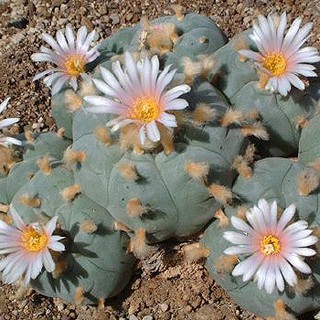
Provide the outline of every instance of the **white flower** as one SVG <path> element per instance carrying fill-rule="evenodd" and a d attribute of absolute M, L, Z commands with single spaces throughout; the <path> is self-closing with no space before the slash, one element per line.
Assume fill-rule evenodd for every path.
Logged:
<path fill-rule="evenodd" d="M 50 62 L 55 64 L 58 68 L 52 68 L 36 75 L 33 80 L 37 80 L 45 76 L 44 81 L 47 86 L 52 88 L 52 94 L 56 93 L 61 89 L 63 85 L 68 84 L 76 91 L 78 86 L 77 80 L 80 75 L 84 80 L 88 78 L 85 68 L 86 64 L 96 59 L 100 55 L 95 46 L 90 49 L 91 44 L 96 38 L 96 31 L 89 33 L 84 25 L 78 31 L 75 39 L 71 26 L 67 25 L 65 35 L 59 30 L 56 35 L 57 41 L 50 35 L 46 33 L 42 35 L 43 40 L 47 42 L 51 46 L 53 50 L 47 48 L 42 46 L 39 53 L 36 53 L 31 56 L 32 60 L 39 62 Z"/>
<path fill-rule="evenodd" d="M 157 122 L 161 123 L 166 127 L 172 128 L 177 126 L 175 115 L 165 112 L 169 110 L 183 110 L 188 106 L 188 102 L 184 99 L 178 98 L 179 96 L 190 91 L 190 87 L 184 84 L 174 87 L 166 92 L 165 88 L 171 83 L 175 74 L 176 70 L 170 70 L 170 66 L 165 67 L 159 74 L 159 61 L 157 56 L 153 56 L 151 59 L 146 58 L 136 63 L 131 54 L 125 52 L 125 64 L 126 68 L 123 72 L 119 60 L 112 64 L 112 69 L 113 73 L 101 66 L 101 73 L 104 81 L 96 79 L 93 80 L 97 88 L 108 97 L 96 96 L 88 96 L 83 99 L 91 105 L 86 110 L 96 113 L 108 113 L 120 115 L 107 125 L 113 126 L 112 130 L 115 131 L 128 124 L 134 123 L 139 126 L 139 137 L 141 144 L 145 143 L 146 137 L 155 143 L 161 139 L 160 132 L 157 126 Z"/>
<path fill-rule="evenodd" d="M 301 18 L 296 18 L 285 35 L 287 24 L 287 17 L 285 12 L 279 17 L 271 17 L 270 15 L 266 18 L 260 15 L 258 18 L 259 24 L 254 24 L 253 29 L 253 34 L 250 36 L 257 46 L 259 52 L 255 52 L 250 50 L 241 50 L 238 52 L 242 55 L 257 61 L 259 67 L 268 75 L 269 79 L 266 85 L 265 89 L 278 92 L 285 97 L 291 89 L 291 85 L 301 90 L 305 90 L 305 83 L 297 76 L 300 75 L 307 77 L 316 77 L 317 75 L 313 70 L 317 69 L 309 63 L 314 63 L 320 61 L 320 57 L 316 48 L 312 47 L 307 47 L 301 48 L 302 46 L 310 36 L 312 23 L 307 23 L 304 27 L 300 28 L 301 22 Z"/>
<path fill-rule="evenodd" d="M 65 250 L 64 245 L 58 241 L 64 238 L 52 235 L 56 227 L 57 217 L 53 217 L 44 227 L 37 224 L 26 225 L 13 207 L 10 207 L 10 212 L 16 227 L 11 226 L 0 220 L 0 254 L 4 254 L 8 255 L 4 259 L 0 260 L 0 271 L 2 271 L 2 278 L 5 283 L 13 283 L 18 281 L 22 275 L 24 277 L 23 284 L 27 284 L 31 279 L 35 279 L 40 273 L 43 265 L 48 272 L 52 272 L 55 268 L 55 264 L 50 253 L 49 249 L 60 252 Z"/>
<path fill-rule="evenodd" d="M 23 144 L 19 140 L 12 137 L 5 137 L 1 135 L 0 136 L 0 145 L 2 145 L 6 146 L 10 144 L 14 144 L 19 145 Z M 18 122 L 21 119 L 17 118 L 10 118 L 6 119 L 0 120 L 0 130 L 9 126 L 13 124 Z M 6 98 L 0 105 L 0 114 L 4 111 L 7 106 L 8 102 L 9 102 L 10 98 Z"/>
<path fill-rule="evenodd" d="M 243 281 L 247 281 L 254 277 L 260 290 L 263 286 L 270 295 L 276 286 L 279 291 L 284 291 L 284 280 L 290 286 L 294 286 L 297 282 L 297 278 L 294 268 L 303 273 L 308 274 L 312 272 L 310 268 L 304 261 L 304 257 L 315 255 L 316 251 L 307 247 L 315 244 L 318 240 L 316 236 L 311 235 L 312 230 L 308 229 L 308 224 L 304 219 L 287 225 L 293 217 L 296 209 L 293 204 L 286 208 L 278 221 L 277 215 L 277 204 L 275 201 L 270 205 L 265 199 L 259 199 L 258 206 L 255 206 L 246 213 L 249 224 L 237 217 L 232 216 L 231 221 L 232 225 L 242 233 L 228 231 L 224 233 L 224 238 L 236 245 L 226 249 L 224 253 L 228 255 L 250 255 L 235 267 L 232 273 L 233 276 L 243 276 Z"/>

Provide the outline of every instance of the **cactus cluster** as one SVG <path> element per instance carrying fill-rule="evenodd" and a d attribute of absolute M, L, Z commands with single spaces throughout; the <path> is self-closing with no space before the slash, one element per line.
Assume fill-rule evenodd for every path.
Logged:
<path fill-rule="evenodd" d="M 320 145 L 317 141 L 320 117 L 317 112 L 320 90 L 318 79 L 302 85 L 296 74 L 314 76 L 312 67 L 306 64 L 299 69 L 299 62 L 285 61 L 286 55 L 268 53 L 267 46 L 255 41 L 251 31 L 247 31 L 228 42 L 225 36 L 210 19 L 196 14 L 185 14 L 177 7 L 175 16 L 161 17 L 151 21 L 144 19 L 135 26 L 118 31 L 89 51 L 85 65 L 79 52 L 88 48 L 95 35 L 81 28 L 76 43 L 71 27 L 66 28 L 66 37 L 59 31 L 57 43 L 49 34 L 43 37 L 59 54 L 55 57 L 60 73 L 49 71 L 35 78 L 51 73 L 45 79 L 46 85 L 53 86 L 52 111 L 59 132 L 41 133 L 36 137 L 27 136 L 19 155 L 7 157 L 7 163 L 0 175 L 0 207 L 5 221 L 9 221 L 7 214 L 13 207 L 27 223 L 45 223 L 50 217 L 58 217 L 57 234 L 63 238 L 64 252 L 52 253 L 56 270 L 42 272 L 30 282 L 32 287 L 46 295 L 80 303 L 94 303 L 118 294 L 128 282 L 136 258 L 143 259 L 157 249 L 156 243 L 175 237 L 184 238 L 196 234 L 210 223 L 197 249 L 206 257 L 206 266 L 215 279 L 242 306 L 264 317 L 287 313 L 286 305 L 294 315 L 319 308 L 319 267 L 314 256 L 307 260 L 312 272 L 299 273 L 296 282 L 285 286 L 279 275 L 276 290 L 271 293 L 259 288 L 253 281 L 243 281 L 231 272 L 242 257 L 223 253 L 231 245 L 225 239 L 231 228 L 232 215 L 245 220 L 247 211 L 263 199 L 277 202 L 279 208 L 286 208 L 294 204 L 297 210 L 296 219 L 306 220 L 315 236 L 319 227 L 318 204 L 320 177 Z M 278 32 L 271 17 L 260 22 L 268 25 L 281 41 L 286 25 L 286 16 L 282 14 Z M 308 26 L 290 40 L 300 48 L 310 31 Z M 33 57 L 37 61 L 47 61 L 53 53 L 47 48 Z M 277 254 L 282 245 L 273 233 L 270 239 L 272 252 Z M 316 62 L 319 55 L 310 49 L 305 62 Z M 255 55 L 252 50 L 262 50 L 264 56 Z M 258 67 L 249 57 L 255 57 L 261 63 Z M 252 30 L 262 37 L 257 24 Z M 76 75 L 83 78 L 79 88 Z M 280 72 L 284 73 L 282 81 L 277 78 Z M 257 154 L 262 158 L 254 163 Z M 291 84 L 299 89 L 290 90 Z"/>

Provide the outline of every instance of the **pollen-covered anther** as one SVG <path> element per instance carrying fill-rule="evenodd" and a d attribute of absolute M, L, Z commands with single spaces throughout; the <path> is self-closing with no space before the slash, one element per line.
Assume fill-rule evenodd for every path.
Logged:
<path fill-rule="evenodd" d="M 46 175 L 50 175 L 52 171 L 52 168 L 50 163 L 51 159 L 50 156 L 46 155 L 37 160 L 37 165 L 42 173 Z"/>
<path fill-rule="evenodd" d="M 182 63 L 184 67 L 184 83 L 190 85 L 194 82 L 195 78 L 201 74 L 202 70 L 202 66 L 201 62 L 195 62 L 190 59 L 192 58 L 187 57 L 183 57 L 182 62 Z"/>
<path fill-rule="evenodd" d="M 71 202 L 76 196 L 78 194 L 81 192 L 81 188 L 79 184 L 74 184 L 66 188 L 61 191 L 61 195 L 64 200 L 68 202 Z"/>
<path fill-rule="evenodd" d="M 80 151 L 74 150 L 68 147 L 64 153 L 64 157 L 63 158 L 64 162 L 68 165 L 71 165 L 77 163 L 82 163 L 85 161 L 86 157 L 86 152 L 84 151 Z"/>
<path fill-rule="evenodd" d="M 127 204 L 126 209 L 128 215 L 134 217 L 139 217 L 148 212 L 147 208 L 144 207 L 141 202 L 140 199 L 136 198 L 133 198 L 129 200 Z"/>
<path fill-rule="evenodd" d="M 65 93 L 65 102 L 68 109 L 69 110 L 73 112 L 79 110 L 82 106 L 82 102 L 83 104 L 82 98 L 72 90 L 67 90 Z"/>
<path fill-rule="evenodd" d="M 179 21 L 182 21 L 184 18 L 184 8 L 180 5 L 176 4 L 172 4 L 174 5 L 171 5 L 172 10 L 174 11 L 175 15 Z"/>
<path fill-rule="evenodd" d="M 74 301 L 75 305 L 79 305 L 83 304 L 84 300 L 84 289 L 81 287 L 77 287 L 75 291 L 74 297 Z"/>
<path fill-rule="evenodd" d="M 93 221 L 89 219 L 84 219 L 80 224 L 80 230 L 88 234 L 91 234 L 97 231 L 98 227 Z"/>
<path fill-rule="evenodd" d="M 195 180 L 202 181 L 200 182 L 205 182 L 207 176 L 209 172 L 210 167 L 208 163 L 204 162 L 200 163 L 188 161 L 185 164 L 185 170 L 187 174 Z"/>
<path fill-rule="evenodd" d="M 242 126 L 241 130 L 242 134 L 246 137 L 249 136 L 253 136 L 259 139 L 267 141 L 268 139 L 269 141 L 269 135 L 266 129 L 261 123 L 262 122 L 256 122 L 251 125 L 248 125 Z"/>
<path fill-rule="evenodd" d="M 107 127 L 103 126 L 98 126 L 94 131 L 96 138 L 103 143 L 108 146 L 108 145 L 112 144 L 112 139 L 110 134 L 110 130 Z"/>
<path fill-rule="evenodd" d="M 236 155 L 234 162 L 233 161 L 232 167 L 235 168 L 240 175 L 241 176 L 247 179 L 251 177 L 252 177 L 252 169 L 249 165 L 248 163 L 243 156 L 239 155 L 237 157 Z"/>
<path fill-rule="evenodd" d="M 294 292 L 299 295 L 302 296 L 306 295 L 314 286 L 314 282 L 311 276 L 308 277 L 304 279 L 300 279 L 298 278 L 297 282 L 293 288 Z"/>
<path fill-rule="evenodd" d="M 64 273 L 65 273 L 68 268 L 68 264 L 67 262 L 63 260 L 60 260 L 55 262 L 55 268 L 52 274 L 53 279 L 57 279 L 61 278 Z"/>
<path fill-rule="evenodd" d="M 225 228 L 229 226 L 230 224 L 230 220 L 226 215 L 222 209 L 219 209 L 214 213 L 214 217 L 218 219 L 219 220 L 218 227 L 223 228 Z"/>
<path fill-rule="evenodd" d="M 65 134 L 65 129 L 66 128 L 62 127 L 58 129 L 57 132 L 57 136 L 61 138 L 63 138 Z"/>
<path fill-rule="evenodd" d="M 239 261 L 236 255 L 222 255 L 214 261 L 214 267 L 215 271 L 219 274 L 226 274 L 231 272 L 234 268 L 234 267 L 238 262 Z"/>
<path fill-rule="evenodd" d="M 37 208 L 41 206 L 41 200 L 39 198 L 35 197 L 31 197 L 27 194 L 25 194 L 21 196 L 20 195 L 19 202 L 22 204 L 26 206 L 33 207 L 33 208 Z"/>
<path fill-rule="evenodd" d="M 194 244 L 190 244 L 183 247 L 183 250 L 185 258 L 189 263 L 200 261 L 202 259 L 207 258 L 210 254 L 210 253 L 209 249 L 205 248 L 201 243 L 192 243 Z"/>
<path fill-rule="evenodd" d="M 318 172 L 311 168 L 307 168 L 307 169 L 302 170 L 298 177 L 298 184 L 299 194 L 303 196 L 307 196 L 317 189 L 319 187 L 320 179 Z"/>
<path fill-rule="evenodd" d="M 220 119 L 220 123 L 222 127 L 227 127 L 231 125 L 239 125 L 245 121 L 245 117 L 241 110 L 234 110 L 230 109 L 228 110 L 227 110 L 223 117 Z"/>
<path fill-rule="evenodd" d="M 115 221 L 114 224 L 114 226 L 115 230 L 120 231 L 126 232 L 127 233 L 131 232 L 131 230 L 128 226 L 123 223 L 119 221 Z"/>
<path fill-rule="evenodd" d="M 129 248 L 128 247 L 129 251 L 130 252 L 134 253 L 135 256 L 140 259 L 143 259 L 150 255 L 152 251 L 152 248 L 148 245 L 146 243 L 146 230 L 142 228 L 140 228 L 135 230 L 135 232 L 134 236 L 130 239 Z"/>
<path fill-rule="evenodd" d="M 208 188 L 211 195 L 219 202 L 225 205 L 227 205 L 231 203 L 232 201 L 233 195 L 230 189 L 225 186 L 217 184 L 218 183 L 212 183 Z"/>
<path fill-rule="evenodd" d="M 192 118 L 194 122 L 195 125 L 199 126 L 205 123 L 213 121 L 217 116 L 217 114 L 215 110 L 208 105 L 204 103 L 199 103 L 196 107 L 194 111 L 192 113 Z"/>
<path fill-rule="evenodd" d="M 122 177 L 127 181 L 136 181 L 139 179 L 139 175 L 137 171 L 136 167 L 134 163 L 126 162 L 119 164 L 117 167 Z"/>
<path fill-rule="evenodd" d="M 289 313 L 286 309 L 286 306 L 283 300 L 279 299 L 274 303 L 275 313 L 275 319 L 278 320 L 296 320 L 296 318 L 293 314 Z"/>

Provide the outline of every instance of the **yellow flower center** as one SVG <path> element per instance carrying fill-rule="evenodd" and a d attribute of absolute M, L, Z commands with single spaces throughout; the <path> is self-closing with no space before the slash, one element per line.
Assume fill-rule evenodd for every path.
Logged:
<path fill-rule="evenodd" d="M 287 63 L 286 59 L 282 53 L 272 53 L 270 54 L 269 54 L 263 59 L 262 66 L 269 71 L 274 76 L 280 76 L 284 74 L 286 70 L 287 64 Z"/>
<path fill-rule="evenodd" d="M 83 73 L 85 72 L 85 66 L 87 62 L 86 58 L 82 55 L 76 54 L 69 56 L 65 63 L 66 72 L 71 76 L 78 76 Z"/>
<path fill-rule="evenodd" d="M 138 98 L 135 102 L 132 108 L 130 113 L 130 117 L 133 119 L 141 120 L 143 122 L 147 123 L 157 119 L 159 115 L 160 111 L 159 105 L 157 101 L 153 98 Z"/>
<path fill-rule="evenodd" d="M 278 238 L 272 235 L 267 235 L 269 236 L 264 236 L 260 244 L 260 249 L 263 254 L 267 256 L 272 255 L 278 254 L 279 253 L 281 248 L 280 241 Z"/>
<path fill-rule="evenodd" d="M 30 252 L 37 252 L 42 250 L 47 246 L 48 242 L 48 238 L 46 234 L 44 233 L 40 233 L 32 227 L 30 226 L 23 231 L 22 239 L 21 237 L 23 247 Z"/>

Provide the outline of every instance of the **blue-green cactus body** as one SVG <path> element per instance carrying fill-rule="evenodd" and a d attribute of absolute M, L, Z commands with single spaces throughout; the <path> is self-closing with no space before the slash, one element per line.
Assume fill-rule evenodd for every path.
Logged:
<path fill-rule="evenodd" d="M 240 56 L 237 49 L 239 38 L 232 38 L 227 44 L 217 50 L 213 55 L 215 63 L 213 68 L 210 74 L 210 80 L 223 92 L 226 97 L 231 98 L 244 86 L 249 83 L 253 81 L 257 81 L 258 79 L 256 68 L 251 61 L 240 61 Z M 244 32 L 242 35 L 244 41 L 250 41 L 248 36 L 248 32 Z"/>
<path fill-rule="evenodd" d="M 239 176 L 234 185 L 232 190 L 236 195 L 240 204 L 247 208 L 251 208 L 258 203 L 259 199 L 265 199 L 270 202 L 275 200 L 280 208 L 287 208 L 290 204 L 295 204 L 297 209 L 296 218 L 308 221 L 310 227 L 319 227 L 320 220 L 319 219 L 320 211 L 319 204 L 320 194 L 318 189 L 308 195 L 301 195 L 299 189 L 299 181 L 301 173 L 308 168 L 304 165 L 288 159 L 278 158 L 266 158 L 255 163 L 253 170 L 253 175 L 249 180 Z M 202 242 L 210 251 L 210 255 L 206 263 L 207 268 L 215 279 L 240 305 L 254 313 L 264 317 L 275 315 L 274 304 L 278 299 L 282 299 L 289 308 L 294 314 L 299 315 L 311 310 L 317 310 L 320 306 L 320 269 L 317 261 L 318 257 L 312 257 L 307 261 L 312 270 L 312 279 L 314 283 L 313 287 L 304 294 L 295 293 L 294 289 L 287 286 L 282 294 L 276 290 L 271 294 L 266 293 L 265 289 L 259 290 L 256 283 L 252 281 L 244 283 L 241 277 L 235 277 L 228 273 L 222 273 L 218 274 L 213 266 L 223 254 L 224 249 L 233 245 L 223 238 L 223 232 L 234 229 L 231 226 L 227 228 L 219 228 L 215 221 L 205 232 Z M 236 214 L 237 208 L 227 210 L 228 215 Z"/>
<path fill-rule="evenodd" d="M 73 184 L 73 176 L 70 170 L 60 166 L 47 175 L 39 171 L 30 182 L 20 189 L 12 200 L 12 204 L 22 216 L 26 222 L 43 221 L 47 218 L 57 215 L 61 226 L 62 234 L 66 237 L 65 241 L 67 250 L 62 258 L 67 264 L 67 269 L 59 278 L 55 279 L 46 270 L 31 284 L 34 288 L 48 296 L 59 297 L 74 303 L 77 288 L 82 288 L 84 295 L 83 303 L 95 303 L 100 299 L 104 299 L 113 296 L 123 289 L 130 277 L 130 273 L 135 259 L 126 253 L 128 238 L 123 232 L 113 230 L 114 221 L 108 211 L 83 195 L 78 195 L 74 200 L 67 202 L 61 195 L 62 190 Z M 32 197 L 37 197 L 41 202 L 40 207 L 29 207 L 19 202 L 19 198 L 26 193 Z M 87 233 L 81 225 L 86 221 L 90 221 L 97 229 Z"/>
<path fill-rule="evenodd" d="M 255 110 L 259 113 L 261 122 L 265 127 L 269 135 L 269 141 L 258 143 L 260 152 L 267 155 L 276 156 L 287 156 L 297 152 L 301 131 L 299 121 L 305 119 L 309 119 L 314 115 L 319 97 L 319 81 L 310 81 L 310 86 L 303 91 L 293 88 L 288 96 L 284 97 L 279 94 L 269 92 L 264 89 L 260 89 L 261 85 L 258 81 L 258 68 L 251 59 L 247 59 L 243 61 L 238 51 L 240 35 L 214 53 L 216 63 L 210 75 L 211 80 L 224 94 L 235 109 L 243 111 L 247 114 Z M 244 32 L 241 36 L 253 49 L 254 45 L 248 36 L 249 32 Z"/>
<path fill-rule="evenodd" d="M 188 236 L 200 230 L 213 217 L 213 213 L 223 205 L 210 195 L 208 187 L 213 183 L 227 187 L 231 187 L 235 173 L 232 168 L 235 157 L 242 153 L 247 141 L 238 129 L 231 129 L 220 127 L 217 119 L 210 120 L 199 126 L 193 125 L 191 119 L 187 118 L 186 123 L 182 125 L 175 139 L 175 151 L 168 155 L 161 151 L 156 151 L 140 155 L 127 151 L 122 150 L 117 143 L 118 136 L 114 136 L 114 143 L 106 145 L 98 139 L 95 133 L 96 128 L 104 126 L 111 116 L 92 115 L 83 111 L 75 116 L 73 126 L 74 143 L 71 149 L 85 152 L 87 158 L 74 166 L 75 180 L 81 187 L 82 192 L 98 204 L 108 209 L 114 218 L 127 226 L 132 230 L 145 229 L 149 242 L 157 242 L 173 237 Z M 229 107 L 219 92 L 206 81 L 196 80 L 191 92 L 182 96 L 189 101 L 188 110 L 190 114 L 196 109 L 198 104 L 204 103 L 218 115 L 222 115 Z M 187 163 L 200 163 L 208 167 L 208 175 L 201 181 L 194 179 L 186 171 Z M 131 199 L 138 199 L 145 210 L 140 216 L 133 216 L 128 213 L 128 205 Z M 135 181 L 124 178 L 121 170 L 122 165 L 129 165 L 133 167 L 138 177 Z M 86 121 L 86 126 L 81 125 Z"/>
<path fill-rule="evenodd" d="M 7 193 L 6 191 L 2 191 L 7 189 L 7 181 L 5 176 L 2 176 L 0 179 L 0 191 L 1 189 L 0 196 L 0 203 L 4 204 L 8 204 L 10 202 L 8 198 Z"/>
<path fill-rule="evenodd" d="M 314 162 L 320 158 L 320 138 L 319 140 L 320 132 L 320 114 L 317 114 L 302 131 L 301 138 L 299 144 L 299 161 L 300 161 L 306 164 L 310 164 Z"/>
<path fill-rule="evenodd" d="M 163 64 L 173 64 L 178 69 L 182 70 L 182 66 L 181 61 L 182 57 L 188 57 L 195 58 L 200 54 L 211 54 L 224 45 L 227 41 L 225 36 L 212 20 L 206 17 L 196 14 L 188 14 L 180 21 L 174 16 L 160 17 L 150 22 L 152 27 L 164 24 L 171 23 L 175 26 L 178 38 L 172 42 L 172 47 L 167 55 L 163 55 Z M 101 54 L 98 58 L 87 66 L 88 71 L 92 71 L 96 67 L 95 77 L 99 78 L 99 66 L 110 67 L 111 63 L 111 58 L 115 55 L 124 53 L 125 51 L 138 52 L 144 48 L 141 45 L 141 33 L 142 31 L 141 22 L 132 27 L 123 29 L 104 40 L 100 44 L 98 48 Z M 58 128 L 64 127 L 66 137 L 72 138 L 72 127 L 74 115 L 78 112 L 68 110 L 66 103 L 66 89 L 64 86 L 60 91 L 52 97 L 52 112 L 53 116 L 56 121 Z"/>
<path fill-rule="evenodd" d="M 315 283 L 312 289 L 305 295 L 296 294 L 293 290 L 287 287 L 282 294 L 276 290 L 271 294 L 266 293 L 265 289 L 259 290 L 256 283 L 252 281 L 247 282 L 243 282 L 241 277 L 234 277 L 230 274 L 224 273 L 217 273 L 214 266 L 220 257 L 224 255 L 223 251 L 232 245 L 223 238 L 223 233 L 226 229 L 218 227 L 218 223 L 215 221 L 207 228 L 201 243 L 210 251 L 210 255 L 207 259 L 206 266 L 210 273 L 218 284 L 224 288 L 228 293 L 241 307 L 250 311 L 256 315 L 265 318 L 274 316 L 276 312 L 274 306 L 275 302 L 280 299 L 283 300 L 288 307 L 290 312 L 293 312 L 296 316 L 312 310 L 318 310 L 320 306 L 320 288 L 319 284 L 320 278 L 320 270 L 319 265 L 316 260 L 311 260 L 307 262 L 313 271 L 313 279 Z"/>
<path fill-rule="evenodd" d="M 121 54 L 128 50 L 132 41 L 133 38 L 140 26 L 140 24 L 136 24 L 135 26 L 127 28 L 123 28 L 119 31 L 111 35 L 100 43 L 97 49 L 101 52 L 105 51 L 112 52 L 116 54 Z"/>
<path fill-rule="evenodd" d="M 50 163 L 58 163 L 62 161 L 64 152 L 71 143 L 71 141 L 52 132 L 40 134 L 36 139 L 33 144 L 26 144 L 23 156 L 23 161 L 16 163 L 10 171 L 7 177 L 5 178 L 6 182 L 4 183 L 5 187 L 1 188 L 1 195 L 7 194 L 6 195 L 7 202 L 0 201 L 4 203 L 9 204 L 12 199 L 19 189 L 29 181 L 39 169 L 37 161 L 46 156 L 50 159 Z"/>
<path fill-rule="evenodd" d="M 195 45 L 195 43 L 199 38 L 203 36 L 207 38 L 207 46 L 211 46 L 213 49 L 212 53 L 222 46 L 227 42 L 227 38 L 223 33 L 216 25 L 212 20 L 204 16 L 198 15 L 200 14 L 189 13 L 179 20 L 176 16 L 170 16 L 160 17 L 150 21 L 151 28 L 155 28 L 167 24 L 172 24 L 175 26 L 176 32 L 179 37 L 178 41 L 174 45 L 175 51 L 179 49 L 180 44 L 184 42 L 184 37 L 192 38 L 189 36 L 193 35 L 194 40 L 193 45 Z M 133 36 L 130 48 L 132 52 L 138 49 L 141 39 L 141 35 L 142 29 L 141 24 L 139 24 L 135 35 Z M 185 55 L 189 56 L 188 52 L 194 50 L 189 47 Z"/>
<path fill-rule="evenodd" d="M 124 233 L 113 230 L 113 220 L 108 211 L 96 204 L 85 196 L 81 195 L 74 200 L 72 204 L 65 204 L 56 212 L 59 216 L 62 228 L 72 240 L 70 247 L 66 246 L 68 251 L 64 258 L 68 264 L 68 268 L 61 278 L 53 279 L 51 274 L 44 272 L 37 280 L 32 282 L 33 287 L 48 296 L 59 297 L 74 303 L 74 298 L 77 288 L 82 287 L 84 294 L 84 299 L 83 303 L 96 303 L 98 299 L 103 299 L 112 297 L 121 291 L 129 281 L 134 260 L 133 256 L 126 253 L 128 239 Z M 86 220 L 90 220 L 97 226 L 97 230 L 92 233 L 87 233 L 81 230 L 80 225 Z"/>

